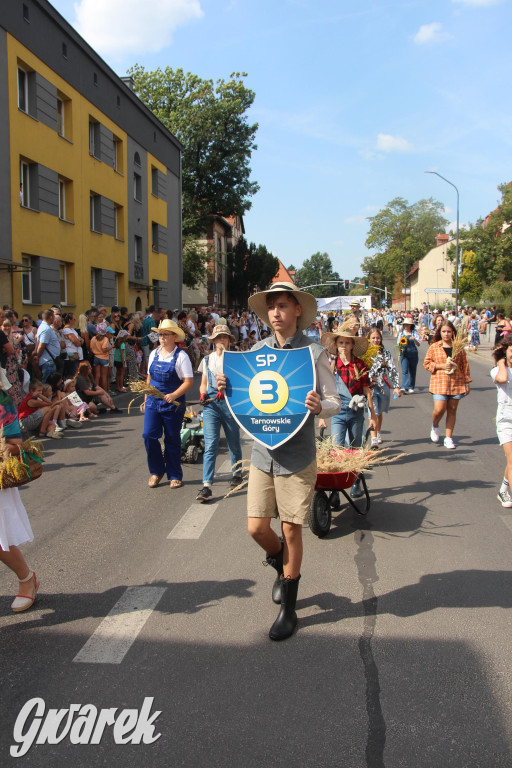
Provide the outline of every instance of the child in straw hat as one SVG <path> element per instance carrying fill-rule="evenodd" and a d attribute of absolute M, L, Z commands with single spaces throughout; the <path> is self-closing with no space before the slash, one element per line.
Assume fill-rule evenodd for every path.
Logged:
<path fill-rule="evenodd" d="M 331 425 L 331 437 L 339 446 L 344 446 L 347 440 L 349 447 L 360 448 L 363 441 L 364 407 L 367 400 L 370 416 L 370 429 L 376 430 L 376 419 L 367 367 L 360 357 L 368 349 L 368 339 L 355 335 L 352 327 L 347 328 L 345 323 L 340 329 L 322 336 L 322 342 L 334 359 L 333 368 L 337 390 L 341 400 L 341 411 L 333 417 Z M 351 490 L 351 497 L 357 498 L 363 495 L 360 480 L 356 480 Z M 325 422 L 321 419 L 320 427 L 325 426 Z"/>
<path fill-rule="evenodd" d="M 219 446 L 220 428 L 223 427 L 227 442 L 234 474 L 231 481 L 231 488 L 236 488 L 242 481 L 240 464 L 242 457 L 239 427 L 231 413 L 222 393 L 218 390 L 217 376 L 223 369 L 223 354 L 235 340 L 227 325 L 219 322 L 207 340 L 215 343 L 215 351 L 204 358 L 199 367 L 202 377 L 200 388 L 200 399 L 203 404 L 203 427 L 205 446 L 203 461 L 203 486 L 196 497 L 196 501 L 205 502 L 210 500 L 213 494 L 212 489 L 215 471 L 215 462 Z"/>

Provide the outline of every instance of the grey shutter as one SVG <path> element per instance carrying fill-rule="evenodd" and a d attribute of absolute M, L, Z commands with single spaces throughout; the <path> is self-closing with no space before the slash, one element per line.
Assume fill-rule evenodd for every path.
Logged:
<path fill-rule="evenodd" d="M 101 270 L 101 302 L 105 304 L 108 307 L 112 306 L 116 300 L 116 273 L 108 270 Z"/>
<path fill-rule="evenodd" d="M 37 119 L 49 127 L 53 130 L 57 131 L 57 88 L 38 73 L 36 71 L 35 76 L 36 114 Z"/>
<path fill-rule="evenodd" d="M 59 212 L 58 189 L 58 173 L 42 165 L 38 165 L 38 210 L 57 216 Z"/>
<path fill-rule="evenodd" d="M 157 170 L 158 178 L 158 197 L 164 200 L 167 200 L 167 180 L 165 175 L 161 172 Z"/>
<path fill-rule="evenodd" d="M 99 123 L 100 151 L 98 155 L 97 155 L 101 161 L 111 166 L 114 166 L 114 158 L 113 135 L 106 127 Z"/>
<path fill-rule="evenodd" d="M 168 254 L 168 247 L 167 228 L 161 225 L 157 225 L 158 229 L 158 251 L 161 253 Z"/>
<path fill-rule="evenodd" d="M 115 207 L 113 201 L 105 197 L 101 196 L 100 199 L 100 213 L 101 227 L 100 232 L 113 236 L 115 235 L 115 213 L 114 209 Z"/>
<path fill-rule="evenodd" d="M 42 304 L 51 304 L 60 302 L 60 265 L 59 260 L 42 257 L 40 257 L 39 269 L 40 285 L 40 300 Z"/>

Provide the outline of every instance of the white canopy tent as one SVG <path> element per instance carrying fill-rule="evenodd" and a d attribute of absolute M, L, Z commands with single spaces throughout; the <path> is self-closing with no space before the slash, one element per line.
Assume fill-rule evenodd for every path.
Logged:
<path fill-rule="evenodd" d="M 371 296 L 366 295 L 364 296 L 343 296 L 324 298 L 318 298 L 317 301 L 318 311 L 329 311 L 350 310 L 350 303 L 355 300 L 359 301 L 363 310 L 371 310 Z"/>

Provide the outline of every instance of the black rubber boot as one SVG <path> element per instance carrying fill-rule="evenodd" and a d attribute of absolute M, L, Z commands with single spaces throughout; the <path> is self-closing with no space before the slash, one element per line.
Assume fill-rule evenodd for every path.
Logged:
<path fill-rule="evenodd" d="M 300 575 L 295 579 L 288 579 L 283 576 L 281 578 L 281 590 L 282 596 L 280 613 L 269 631 L 269 636 L 271 640 L 278 641 L 289 638 L 293 633 L 297 624 L 297 616 L 295 611 Z"/>
<path fill-rule="evenodd" d="M 264 564 L 269 565 L 277 571 L 277 575 L 272 588 L 272 599 L 274 603 L 281 604 L 281 583 L 280 578 L 283 574 L 283 553 L 284 545 L 281 539 L 281 550 L 277 555 L 273 556 L 267 554 Z"/>

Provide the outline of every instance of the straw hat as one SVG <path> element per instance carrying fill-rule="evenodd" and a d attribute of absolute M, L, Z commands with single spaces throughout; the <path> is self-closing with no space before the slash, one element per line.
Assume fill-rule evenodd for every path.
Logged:
<path fill-rule="evenodd" d="M 208 338 L 209 341 L 213 341 L 217 337 L 220 335 L 227 335 L 233 343 L 234 342 L 237 341 L 230 331 L 226 322 L 222 323 L 220 322 L 214 326 L 212 333 Z"/>
<path fill-rule="evenodd" d="M 273 284 L 268 290 L 257 293 L 249 298 L 249 306 L 256 314 L 267 326 L 271 326 L 268 314 L 268 310 L 266 300 L 267 295 L 274 293 L 276 294 L 286 292 L 291 293 L 298 302 L 302 308 L 302 313 L 298 320 L 298 329 L 305 330 L 317 316 L 317 303 L 315 297 L 311 294 L 301 290 L 298 286 L 290 282 L 279 282 Z"/>
<path fill-rule="evenodd" d="M 327 332 L 321 336 L 321 342 L 328 350 L 331 355 L 336 356 L 338 355 L 337 344 L 337 338 L 348 338 L 352 339 L 354 343 L 352 352 L 355 357 L 361 357 L 367 351 L 369 343 L 367 337 L 357 336 L 347 325 L 347 320 L 339 329 L 332 332 Z"/>
<path fill-rule="evenodd" d="M 183 329 L 175 322 L 168 319 L 164 319 L 159 325 L 158 327 L 152 327 L 150 331 L 154 331 L 158 333 L 162 333 L 166 332 L 175 334 L 180 341 L 184 341 L 185 337 L 185 333 Z"/>
<path fill-rule="evenodd" d="M 353 306 L 360 307 L 361 305 L 359 300 L 355 299 L 351 301 L 349 306 L 351 307 Z"/>
<path fill-rule="evenodd" d="M 406 315 L 403 319 L 403 325 L 405 325 L 414 326 L 415 324 L 414 317 L 413 319 L 412 315 Z"/>

